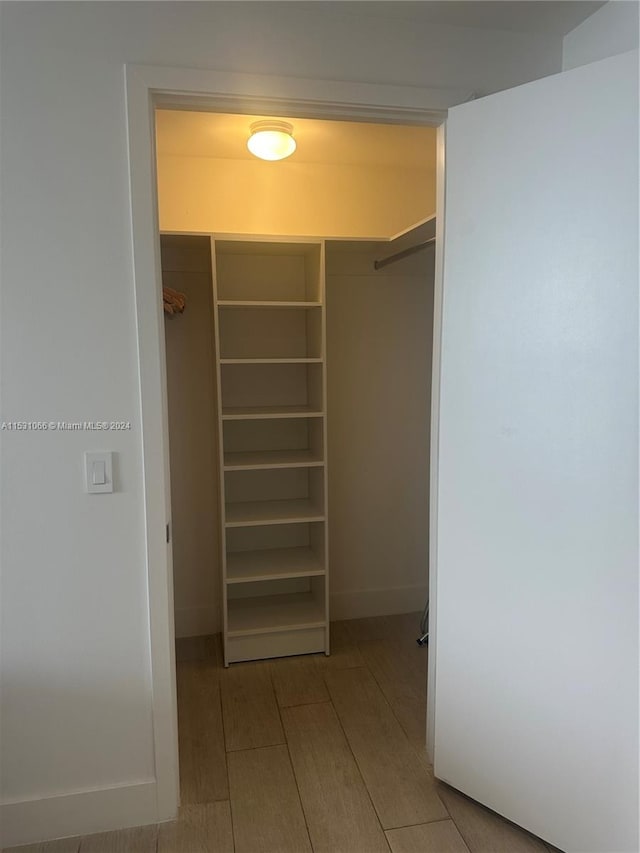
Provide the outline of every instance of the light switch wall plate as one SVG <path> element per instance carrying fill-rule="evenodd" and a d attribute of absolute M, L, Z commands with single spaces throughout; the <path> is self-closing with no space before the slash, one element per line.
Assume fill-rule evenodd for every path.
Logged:
<path fill-rule="evenodd" d="M 99 452 L 85 452 L 85 490 L 89 493 L 113 493 L 113 466 L 112 461 L 113 453 L 109 451 L 103 451 Z"/>

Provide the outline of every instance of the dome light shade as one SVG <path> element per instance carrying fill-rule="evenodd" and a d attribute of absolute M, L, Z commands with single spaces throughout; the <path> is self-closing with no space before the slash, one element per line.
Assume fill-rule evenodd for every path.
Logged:
<path fill-rule="evenodd" d="M 286 122 L 266 120 L 253 123 L 250 128 L 251 134 L 247 143 L 248 150 L 255 156 L 263 160 L 274 161 L 283 159 L 291 155 L 296 149 L 296 143 L 292 136 L 293 126 Z"/>

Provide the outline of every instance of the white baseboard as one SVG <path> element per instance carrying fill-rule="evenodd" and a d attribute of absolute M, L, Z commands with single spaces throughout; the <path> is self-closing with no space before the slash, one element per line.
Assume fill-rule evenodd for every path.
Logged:
<path fill-rule="evenodd" d="M 201 606 L 203 607 L 196 607 L 180 608 L 176 607 L 175 612 L 175 634 L 176 638 L 180 638 L 209 635 L 217 633 L 221 631 L 221 625 L 219 616 L 216 608 Z"/>
<path fill-rule="evenodd" d="M 428 592 L 428 583 L 411 586 L 336 592 L 330 594 L 330 620 L 338 620 L 360 618 L 422 611 L 427 600 Z"/>
<path fill-rule="evenodd" d="M 3 803 L 0 807 L 1 848 L 111 830 L 157 823 L 159 819 L 156 794 L 156 781 L 138 783 L 24 801 Z"/>

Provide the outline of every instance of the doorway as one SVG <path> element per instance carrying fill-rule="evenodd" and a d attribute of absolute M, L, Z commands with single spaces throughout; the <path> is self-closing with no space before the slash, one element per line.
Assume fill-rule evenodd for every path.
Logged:
<path fill-rule="evenodd" d="M 415 644 L 420 630 L 420 611 L 427 596 L 428 534 L 428 461 L 433 275 L 433 245 L 427 243 L 420 252 L 403 255 L 433 233 L 435 131 L 400 127 L 325 122 L 302 122 L 300 149 L 312 133 L 331 149 L 358 146 L 369 137 L 388 162 L 362 165 L 296 163 L 308 187 L 333 180 L 344 191 L 335 193 L 321 232 L 344 230 L 344 239 L 323 240 L 326 292 L 329 482 L 329 521 L 332 657 L 300 656 L 226 673 L 219 668 L 223 654 L 213 635 L 228 624 L 220 591 L 219 536 L 226 533 L 226 557 L 273 554 L 275 532 L 297 551 L 326 520 L 232 531 L 216 531 L 216 482 L 224 475 L 227 486 L 250 449 L 253 469 L 270 469 L 283 486 L 282 470 L 300 474 L 297 449 L 289 460 L 271 449 L 257 459 L 255 422 L 223 423 L 224 437 L 243 455 L 221 476 L 213 439 L 216 430 L 215 353 L 212 294 L 213 265 L 222 254 L 223 272 L 234 257 L 242 261 L 243 287 L 252 271 L 226 235 L 234 231 L 250 242 L 253 205 L 261 212 L 261 181 L 284 184 L 260 229 L 275 239 L 293 239 L 277 226 L 297 198 L 295 217 L 288 226 L 304 234 L 311 230 L 305 215 L 318 217 L 317 194 L 307 190 L 308 204 L 301 199 L 300 180 L 270 164 L 255 164 L 261 170 L 253 187 L 233 173 L 233 164 L 189 159 L 185 151 L 201 152 L 199 139 L 221 137 L 229 123 L 248 128 L 254 117 L 162 112 L 158 114 L 158 162 L 163 285 L 186 296 L 186 311 L 165 317 L 170 434 L 182 801 L 195 804 L 230 798 L 240 811 L 243 798 L 236 753 L 287 743 L 293 750 L 294 731 L 287 724 L 299 705 L 320 703 L 332 714 L 317 748 L 340 715 L 332 693 L 334 680 L 361 678 L 360 685 L 343 684 L 352 701 L 374 700 L 376 725 L 395 730 L 394 753 L 414 768 L 379 793 L 382 798 L 411 778 L 401 799 L 413 805 L 407 814 L 388 813 L 389 826 L 446 816 L 419 757 L 425 749 L 426 652 Z M 299 331 L 292 306 L 266 310 L 256 307 L 233 310 L 219 310 L 222 355 L 248 354 L 265 324 L 273 329 L 267 343 L 281 355 L 282 335 Z M 222 176 L 233 187 L 243 183 L 243 208 L 221 222 L 225 207 L 217 180 Z M 270 441 L 298 442 L 290 428 L 317 426 L 317 420 L 269 420 Z M 388 231 L 409 222 L 422 198 L 424 222 L 393 240 L 373 239 L 386 213 Z M 188 210 L 201 211 L 218 189 L 217 218 L 187 219 Z M 430 170 L 411 169 L 411 148 L 432 156 Z M 366 812 L 372 838 L 383 844 L 383 824 Z M 236 327 L 255 314 L 250 345 Z M 348 773 L 360 779 L 343 740 L 340 751 Z M 274 258 L 259 253 L 261 285 Z M 255 656 L 268 658 L 268 636 L 260 635 Z M 321 443 L 309 465 L 325 467 Z M 326 775 L 327 794 L 340 791 L 338 780 Z M 356 196 L 367 193 L 377 202 L 377 212 Z M 409 173 L 411 191 L 400 192 L 397 183 Z M 273 801 L 264 815 L 280 813 L 284 805 Z M 210 237 L 196 234 L 199 228 L 216 233 L 211 251 Z M 375 173 L 384 165 L 387 173 L 376 187 Z M 388 151 L 394 151 L 399 165 L 394 171 Z M 396 177 L 395 195 L 383 192 Z M 293 778 L 288 758 L 281 771 Z M 360 780 L 360 792 L 366 799 L 366 780 Z M 246 375 L 249 364 L 232 366 Z M 332 842 L 339 847 L 347 841 L 338 835 Z M 351 217 L 343 216 L 351 195 Z M 187 197 L 183 187 L 200 188 Z M 255 714 L 255 695 L 263 710 Z M 376 738 L 366 737 L 369 752 Z M 237 315 L 227 330 L 229 313 Z"/>
<path fill-rule="evenodd" d="M 238 95 L 246 97 L 255 92 L 254 83 L 245 79 L 230 81 L 226 75 L 209 74 L 197 72 L 170 73 L 136 69 L 137 80 L 129 89 L 130 122 L 135 126 L 131 135 L 132 161 L 132 175 L 134 208 L 134 241 L 136 248 L 135 262 L 138 300 L 142 383 L 149 393 L 143 396 L 143 419 L 145 423 L 145 459 L 149 472 L 146 477 L 147 501 L 147 516 L 150 521 L 148 532 L 147 550 L 150 562 L 151 630 L 154 661 L 154 691 L 158 697 L 156 722 L 156 754 L 160 759 L 158 776 L 160 801 L 170 815 L 175 808 L 176 785 L 172 791 L 170 774 L 177 769 L 171 765 L 173 751 L 160 749 L 172 741 L 171 723 L 176 720 L 166 702 L 172 698 L 166 693 L 171 681 L 165 677 L 170 670 L 171 626 L 166 626 L 166 604 L 170 597 L 166 571 L 157 572 L 154 557 L 158 557 L 160 568 L 166 568 L 167 555 L 162 553 L 158 533 L 164 529 L 167 502 L 166 495 L 150 492 L 149 485 L 163 486 L 164 480 L 157 467 L 157 460 L 162 459 L 163 437 L 158 428 L 146 429 L 151 422 L 148 417 L 162 412 L 160 371 L 157 363 L 159 318 L 145 319 L 143 308 L 153 304 L 153 295 L 158 284 L 157 259 L 153 257 L 153 205 L 148 196 L 152 171 L 149 154 L 151 137 L 148 119 L 143 118 L 151 90 L 189 91 L 203 93 L 214 91 L 233 91 Z M 587 72 L 582 69 L 532 84 L 487 100 L 486 104 L 461 109 L 456 115 L 466 119 L 471 116 L 485 122 L 489 120 L 494 109 L 501 113 L 506 109 L 515 127 L 525 132 L 545 126 L 546 106 L 555 111 L 567 111 L 571 116 L 577 109 L 576 124 L 584 120 L 583 95 L 593 77 L 594 85 L 608 84 L 608 76 L 614 77 L 617 86 L 623 77 L 626 86 L 629 67 L 633 59 L 623 59 L 595 65 Z M 491 259 L 498 263 L 495 244 L 487 245 L 486 237 L 490 236 L 491 222 L 487 222 L 476 233 L 477 243 L 481 247 L 483 263 L 491 273 Z M 382 93 L 376 86 L 368 88 L 374 103 L 388 107 L 390 102 L 412 103 L 420 111 L 420 97 L 412 98 L 410 93 L 406 92 L 407 100 L 388 93 Z M 285 80 L 282 90 L 292 99 L 304 97 L 305 83 Z M 361 91 L 357 96 L 353 90 L 359 87 L 344 86 L 340 94 L 345 97 L 340 104 L 349 103 L 353 107 L 366 101 Z M 335 87 L 322 85 L 312 89 L 314 93 L 324 92 L 326 104 L 337 97 Z M 570 762 L 565 762 L 563 780 L 567 797 L 571 794 L 572 777 Z M 258 89 L 271 95 L 278 90 L 278 85 L 271 81 Z M 436 290 L 437 303 L 435 312 L 438 326 L 441 312 L 441 292 Z M 461 124 L 451 124 L 450 131 L 457 134 L 456 141 L 461 142 Z M 595 148 L 603 142 L 599 136 L 591 145 L 592 136 L 580 137 L 581 144 L 588 137 L 590 146 Z M 570 158 L 574 159 L 573 149 L 574 135 L 567 134 L 567 143 L 571 148 Z M 580 238 L 584 239 L 589 230 L 586 224 L 580 222 Z M 529 159 L 517 160 L 517 165 L 528 168 Z M 526 227 L 529 218 L 525 216 L 517 221 Z M 435 351 L 439 359 L 440 343 L 436 338 Z M 432 524 L 438 509 L 432 506 L 431 514 Z M 432 588 L 435 582 L 433 569 L 438 568 L 432 560 Z M 489 172 L 480 170 L 478 174 L 484 180 Z M 467 252 L 455 253 L 454 258 L 466 257 Z M 558 152 L 558 162 L 565 154 L 564 149 Z M 437 473 L 432 467 L 431 478 L 437 480 Z M 432 436 L 432 447 L 437 445 L 437 436 Z M 581 97 L 572 98 L 574 88 Z M 434 387 L 434 399 L 438 399 L 438 389 Z M 585 157 L 591 149 L 585 143 Z M 477 153 L 474 148 L 473 159 L 477 163 Z M 496 159 L 495 150 L 491 150 L 491 158 Z M 533 195 L 537 200 L 545 192 Z M 441 274 L 436 274 L 437 282 L 441 281 Z M 522 112 L 526 112 L 526 119 L 522 120 Z M 606 158 L 599 158 L 598 162 L 606 162 Z M 460 229 L 458 237 L 467 231 Z M 145 279 L 145 273 L 151 273 L 150 278 Z M 530 234 L 526 246 L 531 243 Z M 431 548 L 435 540 L 431 537 Z M 154 456 L 154 450 L 161 453 Z M 573 828 L 567 825 L 567 832 Z M 575 204 L 569 209 L 576 210 Z"/>
<path fill-rule="evenodd" d="M 169 518 L 170 499 L 168 494 L 165 380 L 156 354 L 162 350 L 160 336 L 162 318 L 157 298 L 160 286 L 160 260 L 156 235 L 157 203 L 153 194 L 149 197 L 149 178 L 155 174 L 151 156 L 153 133 L 152 116 L 146 108 L 150 97 L 155 106 L 217 109 L 228 108 L 231 101 L 237 110 L 260 104 L 261 112 L 311 116 L 419 124 L 435 126 L 442 121 L 443 111 L 428 109 L 426 105 L 434 101 L 434 92 L 413 89 L 402 94 L 367 85 L 329 83 L 315 88 L 316 99 L 310 104 L 304 80 L 261 81 L 270 90 L 257 97 L 255 82 L 236 75 L 168 69 L 129 68 L 127 77 L 129 113 L 136 285 L 138 311 L 141 383 L 146 392 L 143 396 L 143 417 L 147 530 L 154 693 L 154 725 L 160 815 L 174 816 L 178 796 L 177 731 L 172 657 L 173 625 L 166 621 L 167 608 L 172 602 L 170 550 L 165 543 L 164 531 Z M 227 96 L 212 96 L 207 93 L 225 91 Z M 162 541 L 157 535 L 158 526 L 162 531 Z M 393 105 L 397 96 L 402 105 Z M 437 472 L 432 468 L 432 481 Z"/>

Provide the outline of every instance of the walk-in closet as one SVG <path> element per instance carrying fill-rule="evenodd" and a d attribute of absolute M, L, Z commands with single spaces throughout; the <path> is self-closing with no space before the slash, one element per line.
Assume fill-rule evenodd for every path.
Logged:
<path fill-rule="evenodd" d="M 156 114 L 159 218 L 164 306 L 172 519 L 169 532 L 173 559 L 181 803 L 223 808 L 228 800 L 235 851 L 389 850 L 386 830 L 448 818 L 425 753 L 427 648 L 417 644 L 428 591 L 429 457 L 435 218 L 435 129 L 284 118 L 298 147 L 292 156 L 273 163 L 255 158 L 246 148 L 251 126 L 266 117 L 165 110 Z"/>
<path fill-rule="evenodd" d="M 218 809 L 229 800 L 235 851 L 388 850 L 387 831 L 448 818 L 425 753 L 427 648 L 417 645 L 428 588 L 429 450 L 435 218 L 435 129 L 291 119 L 296 154 L 274 163 L 255 159 L 246 146 L 251 125 L 266 117 L 163 111 L 157 114 L 158 186 L 167 370 L 181 799 L 183 805 L 207 803 Z M 446 826 L 444 841 L 458 830 Z"/>
<path fill-rule="evenodd" d="M 330 621 L 419 611 L 426 603 L 428 574 L 428 460 L 435 214 L 435 129 L 290 119 L 297 150 L 291 157 L 274 163 L 255 158 L 245 146 L 251 126 L 262 117 L 160 110 L 157 117 L 159 193 L 171 463 L 173 567 L 177 638 L 221 634 L 225 663 L 331 651 Z"/>
<path fill-rule="evenodd" d="M 251 126 L 266 117 L 165 110 L 156 113 L 158 190 L 164 308 L 169 432 L 181 802 L 186 816 L 192 803 L 219 810 L 229 806 L 235 853 L 297 853 L 306 849 L 389 851 L 388 831 L 446 820 L 447 812 L 425 756 L 427 647 L 417 644 L 428 590 L 429 458 L 435 219 L 435 128 L 285 119 L 298 146 L 294 155 L 273 163 L 257 159 L 246 149 Z M 456 843 L 457 829 L 448 821 L 442 841 Z"/>

